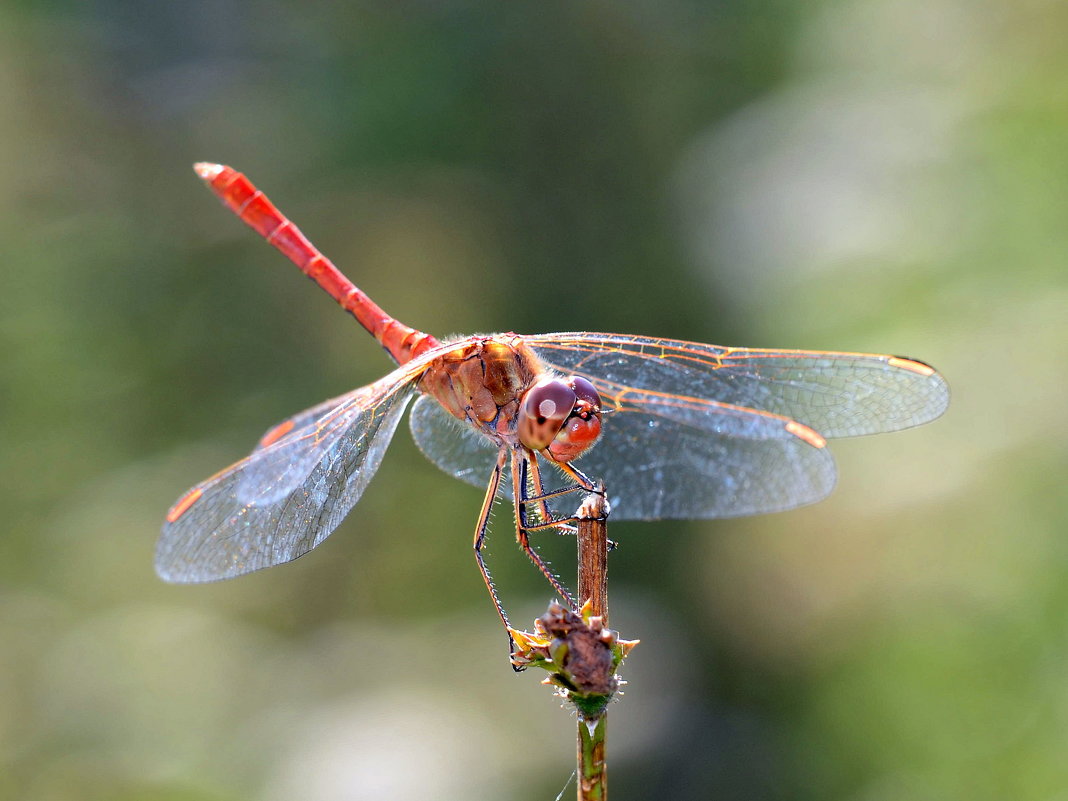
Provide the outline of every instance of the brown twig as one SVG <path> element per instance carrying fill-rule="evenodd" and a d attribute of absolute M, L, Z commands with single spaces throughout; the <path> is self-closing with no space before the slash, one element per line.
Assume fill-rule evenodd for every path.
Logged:
<path fill-rule="evenodd" d="M 608 505 L 602 492 L 590 494 L 576 513 L 579 575 L 579 597 L 584 603 L 578 612 L 554 600 L 546 613 L 534 621 L 534 632 L 508 629 L 516 647 L 512 655 L 513 665 L 519 668 L 536 666 L 550 672 L 544 683 L 557 687 L 557 693 L 573 706 L 578 716 L 577 779 L 579 801 L 606 801 L 605 711 L 621 683 L 615 670 L 637 642 L 623 640 L 604 624 L 608 609 L 607 590 L 607 525 Z"/>
<path fill-rule="evenodd" d="M 590 494 L 577 511 L 578 597 L 589 604 L 592 615 L 600 617 L 606 626 L 608 622 L 607 575 L 608 544 L 607 527 L 608 505 L 604 495 Z M 590 722 L 581 715 L 578 722 L 577 753 L 577 801 L 607 801 L 607 773 L 605 755 L 607 720 L 604 712 L 595 720 Z"/>
<path fill-rule="evenodd" d="M 590 494 L 584 501 L 576 513 L 577 524 L 578 576 L 578 598 L 591 604 L 591 615 L 600 616 L 604 624 L 608 623 L 607 575 L 608 544 L 607 531 L 608 504 L 604 495 Z"/>

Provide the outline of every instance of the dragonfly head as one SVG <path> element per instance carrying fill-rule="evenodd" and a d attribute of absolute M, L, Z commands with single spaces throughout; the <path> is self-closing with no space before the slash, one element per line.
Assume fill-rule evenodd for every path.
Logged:
<path fill-rule="evenodd" d="M 544 377 L 531 386 L 524 395 L 519 414 L 518 435 L 523 445 L 535 451 L 543 452 L 557 462 L 566 463 L 579 456 L 595 442 L 600 433 L 601 399 L 595 387 L 586 379 L 576 376 L 567 379 Z"/>

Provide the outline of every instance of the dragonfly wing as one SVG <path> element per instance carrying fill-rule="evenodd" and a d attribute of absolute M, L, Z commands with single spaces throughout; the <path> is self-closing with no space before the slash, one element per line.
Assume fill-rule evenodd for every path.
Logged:
<path fill-rule="evenodd" d="M 620 392 L 631 387 L 706 399 L 766 411 L 801 422 L 828 438 L 894 431 L 926 423 L 940 416 L 948 406 L 949 392 L 946 382 L 932 367 L 913 360 L 886 355 L 856 353 L 729 348 L 675 340 L 613 334 L 561 333 L 526 338 L 546 364 L 566 374 L 578 374 L 594 380 L 609 405 Z"/>
<path fill-rule="evenodd" d="M 348 401 L 366 391 L 369 387 L 364 387 L 338 397 L 330 399 L 303 411 L 273 426 L 265 432 L 257 444 L 256 450 L 268 447 L 278 441 L 291 432 L 303 429 L 308 425 L 324 417 L 328 412 L 340 409 L 345 406 Z"/>
<path fill-rule="evenodd" d="M 604 480 L 611 502 L 613 519 L 663 519 L 720 518 L 786 510 L 820 500 L 834 488 L 835 464 L 821 437 L 787 418 L 695 399 L 680 403 L 676 398 L 637 391 L 626 396 L 626 405 L 605 417 L 599 443 L 578 461 L 579 468 Z"/>
<path fill-rule="evenodd" d="M 356 503 L 376 471 L 403 412 L 415 391 L 411 377 L 394 375 L 342 398 L 340 403 L 316 416 L 305 413 L 292 418 L 303 423 L 253 451 L 251 455 L 187 492 L 169 512 L 156 550 L 156 568 L 162 579 L 175 582 L 202 582 L 228 578 L 295 559 L 324 541 Z"/>
<path fill-rule="evenodd" d="M 302 486 L 315 466 L 336 447 L 347 432 L 367 409 L 372 408 L 379 402 L 379 397 L 391 383 L 387 377 L 384 385 L 377 383 L 362 387 L 338 398 L 332 399 L 295 415 L 268 430 L 250 455 L 236 482 L 236 497 L 242 504 L 255 503 L 262 507 L 285 499 Z"/>
<path fill-rule="evenodd" d="M 490 439 L 452 416 L 432 396 L 424 395 L 414 403 L 409 421 L 413 437 L 418 447 L 429 460 L 445 472 L 471 485 L 484 488 L 496 464 L 499 449 Z M 511 498 L 510 481 L 506 476 L 502 479 L 499 493 Z"/>
<path fill-rule="evenodd" d="M 604 418 L 602 435 L 596 446 L 579 460 L 578 465 L 592 476 L 604 479 L 612 501 L 612 519 L 645 519 L 725 517 L 786 509 L 818 500 L 830 493 L 836 479 L 833 460 L 816 435 L 784 418 L 700 401 L 681 402 L 653 393 L 633 391 L 626 396 L 626 406 Z M 497 448 L 490 440 L 452 417 L 432 397 L 424 396 L 415 402 L 410 419 L 414 439 L 425 455 L 442 470 L 472 485 L 483 487 L 496 462 Z M 547 490 L 571 482 L 555 474 L 542 472 Z M 502 483 L 501 494 L 511 498 L 511 492 Z"/>

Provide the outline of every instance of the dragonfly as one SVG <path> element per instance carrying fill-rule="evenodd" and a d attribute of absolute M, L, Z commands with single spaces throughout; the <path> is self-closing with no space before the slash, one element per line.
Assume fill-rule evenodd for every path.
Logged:
<path fill-rule="evenodd" d="M 831 492 L 837 475 L 827 438 L 890 432 L 926 423 L 941 415 L 949 403 L 948 385 L 932 366 L 906 357 L 861 353 L 728 347 L 635 335 L 582 332 L 523 335 L 512 332 L 441 341 L 392 318 L 342 274 L 244 174 L 221 164 L 197 163 L 195 172 L 229 209 L 299 267 L 362 325 L 398 365 L 386 377 L 288 418 L 266 432 L 249 455 L 190 489 L 169 509 L 156 552 L 156 571 L 166 581 L 188 583 L 226 579 L 296 559 L 322 543 L 358 502 L 379 466 L 404 412 L 414 399 L 409 426 L 419 449 L 438 467 L 463 481 L 486 488 L 472 539 L 475 559 L 498 615 L 508 628 L 509 622 L 483 556 L 492 506 L 500 496 L 512 500 L 517 544 L 565 601 L 575 607 L 570 593 L 532 546 L 530 533 L 544 529 L 568 530 L 568 519 L 552 507 L 570 492 L 608 492 L 614 520 L 721 518 L 786 510 L 820 500 Z"/>

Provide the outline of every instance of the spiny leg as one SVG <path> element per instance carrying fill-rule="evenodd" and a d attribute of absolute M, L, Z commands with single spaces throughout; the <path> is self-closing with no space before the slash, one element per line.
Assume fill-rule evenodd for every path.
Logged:
<path fill-rule="evenodd" d="M 560 534 L 575 534 L 576 528 L 567 524 L 573 522 L 572 518 L 556 519 L 545 501 L 584 489 L 577 484 L 547 492 L 544 491 L 540 468 L 536 455 L 527 450 L 522 461 L 523 470 L 522 485 L 524 492 L 520 503 L 521 525 L 527 531 L 542 529 L 555 526 Z M 541 524 L 531 524 L 526 518 L 527 504 L 536 503 Z M 526 494 L 533 489 L 533 495 Z"/>
<path fill-rule="evenodd" d="M 575 467 L 567 463 L 553 462 L 564 473 L 574 479 L 578 483 L 546 492 L 543 488 L 540 467 L 535 454 L 525 449 L 522 460 L 523 472 L 521 484 L 523 491 L 522 500 L 517 509 L 521 516 L 521 526 L 528 531 L 543 529 L 556 526 L 561 533 L 574 533 L 574 528 L 568 525 L 577 519 L 573 516 L 555 519 L 545 501 L 571 493 L 582 491 L 604 495 L 604 490 L 602 485 L 593 481 Z M 525 520 L 526 504 L 536 503 L 539 515 L 544 522 L 539 524 L 530 524 Z M 528 494 L 528 489 L 533 489 L 533 494 Z"/>
<path fill-rule="evenodd" d="M 555 527 L 560 534 L 576 534 L 576 528 L 570 524 L 576 522 L 577 518 L 573 515 L 560 518 L 555 518 L 545 501 L 575 492 L 592 492 L 600 495 L 604 494 L 603 486 L 594 482 L 572 466 L 553 461 L 552 463 L 580 482 L 550 491 L 544 491 L 541 475 L 540 465 L 534 452 L 526 451 L 526 456 L 523 460 L 523 490 L 533 489 L 533 495 L 524 494 L 520 507 L 522 527 L 528 531 L 542 530 Z M 542 522 L 532 524 L 526 520 L 526 506 L 531 503 L 537 503 L 537 509 Z"/>
<path fill-rule="evenodd" d="M 554 518 L 545 501 L 549 499 L 580 490 L 597 494 L 604 495 L 604 486 L 600 483 L 593 482 L 576 468 L 571 468 L 574 476 L 590 485 L 576 484 L 547 492 L 543 490 L 540 467 L 535 457 L 532 455 L 524 461 L 524 479 L 523 486 L 527 487 L 526 474 L 528 464 L 530 468 L 530 482 L 535 494 L 523 498 L 524 508 L 526 503 L 538 502 L 538 510 L 544 522 L 539 524 L 531 524 L 527 522 L 524 515 L 522 520 L 523 528 L 529 532 L 555 527 L 559 534 L 577 534 L 577 528 L 570 524 L 577 521 L 577 517 Z M 617 543 L 608 539 L 608 551 L 616 550 Z"/>
<path fill-rule="evenodd" d="M 473 547 L 477 563 L 495 608 L 507 631 L 511 629 L 509 621 L 482 555 L 482 551 L 488 528 L 490 514 L 500 483 L 501 475 L 508 457 L 507 450 L 502 448 L 499 453 L 497 461 L 489 481 L 475 532 Z M 509 632 L 509 654 L 514 653 L 515 648 L 513 638 Z"/>
<path fill-rule="evenodd" d="M 579 485 L 585 491 L 601 495 L 605 494 L 603 485 L 593 481 L 575 467 L 569 463 L 563 462 L 555 462 L 556 465 L 565 473 L 573 478 Z"/>
<path fill-rule="evenodd" d="M 512 454 L 511 469 L 512 473 L 514 506 L 515 510 L 517 540 L 528 557 L 542 573 L 568 606 L 574 609 L 575 603 L 573 598 L 530 544 L 525 523 L 524 505 L 526 501 L 527 489 L 526 484 L 527 473 L 526 468 L 527 460 L 535 457 L 520 449 L 515 449 Z M 559 521 L 553 521 L 540 526 L 535 526 L 531 528 L 547 527 L 559 525 Z M 534 471 L 538 470 L 535 464 Z"/>

